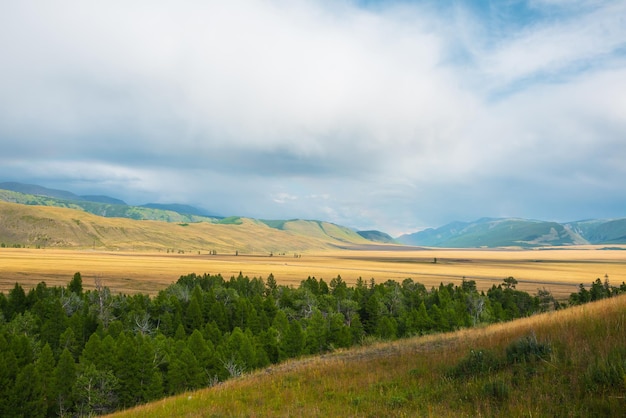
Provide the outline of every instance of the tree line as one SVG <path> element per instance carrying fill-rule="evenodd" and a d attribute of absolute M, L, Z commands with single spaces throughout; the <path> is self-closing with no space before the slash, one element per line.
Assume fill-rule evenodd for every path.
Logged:
<path fill-rule="evenodd" d="M 429 333 L 450 331 L 483 323 L 506 321 L 562 307 L 545 288 L 534 295 L 515 289 L 517 281 L 511 277 L 483 292 L 478 292 L 475 281 L 463 279 L 461 285 L 443 284 L 429 289 L 411 279 L 378 283 L 360 279 L 351 287 L 339 276 L 329 281 L 309 277 L 297 287 L 278 285 L 273 275 L 251 279 L 241 273 L 226 280 L 221 275 L 187 274 L 155 296 L 114 294 L 97 278 L 94 290 L 84 290 L 81 274 L 76 273 L 67 286 L 49 287 L 43 281 L 27 292 L 18 284 L 6 294 L 0 294 L 0 417 L 80 416 L 105 413 L 158 399 L 165 396 L 212 385 L 243 373 L 299 356 L 317 354 L 366 342 L 370 339 L 390 340 Z M 626 286 L 610 287 L 606 279 L 610 296 L 626 290 Z M 585 303 L 593 297 L 571 296 L 571 303 Z"/>

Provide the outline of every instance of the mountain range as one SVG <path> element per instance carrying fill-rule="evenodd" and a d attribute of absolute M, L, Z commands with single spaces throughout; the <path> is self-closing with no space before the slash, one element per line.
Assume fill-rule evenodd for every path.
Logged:
<path fill-rule="evenodd" d="M 626 218 L 606 220 L 587 220 L 564 223 L 513 218 L 484 218 L 471 222 L 453 222 L 438 228 L 430 228 L 411 234 L 406 234 L 396 238 L 397 242 L 408 245 L 432 247 L 467 248 L 521 247 L 528 248 L 550 246 L 626 244 Z"/>
<path fill-rule="evenodd" d="M 349 228 L 327 222 L 312 220 L 265 220 L 237 217 L 219 217 L 203 216 L 204 212 L 190 206 L 174 204 L 169 205 L 151 204 L 140 206 L 130 206 L 116 199 L 100 195 L 96 201 L 91 201 L 89 196 L 78 196 L 69 192 L 13 183 L 0 183 L 0 247 L 42 247 L 87 248 L 110 250 L 160 250 L 225 253 L 256 254 L 298 253 L 303 251 L 344 248 L 360 248 L 378 244 Z M 384 233 L 379 233 L 380 237 L 393 240 Z M 31 192 L 36 194 L 30 194 L 8 188 Z"/>
<path fill-rule="evenodd" d="M 0 201 L 36 206 L 47 206 L 73 209 L 108 218 L 126 218 L 136 220 L 150 220 L 184 224 L 204 222 L 209 224 L 234 225 L 262 225 L 278 231 L 295 231 L 303 237 L 311 233 L 317 240 L 326 237 L 335 247 L 347 242 L 351 245 L 361 245 L 365 243 L 401 244 L 410 246 L 447 248 L 514 247 L 530 248 L 551 246 L 592 245 L 611 245 L 626 244 L 626 218 L 604 220 L 594 219 L 564 223 L 514 218 L 484 218 L 471 222 L 453 222 L 437 228 L 429 228 L 415 233 L 402 235 L 395 238 L 384 232 L 372 230 L 359 231 L 322 221 L 284 220 L 265 220 L 215 216 L 204 210 L 189 205 L 148 203 L 140 206 L 132 206 L 119 199 L 98 195 L 77 195 L 69 191 L 50 189 L 43 186 L 13 182 L 0 183 Z M 331 224 L 337 230 L 342 230 L 340 242 L 334 242 L 336 237 L 327 237 L 327 230 Z"/>

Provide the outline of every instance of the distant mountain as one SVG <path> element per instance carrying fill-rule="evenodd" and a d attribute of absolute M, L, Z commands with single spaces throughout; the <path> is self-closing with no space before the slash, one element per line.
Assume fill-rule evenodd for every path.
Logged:
<path fill-rule="evenodd" d="M 592 244 L 621 244 L 626 243 L 626 218 L 621 219 L 603 220 L 589 220 L 573 222 L 564 225 L 579 234 Z"/>
<path fill-rule="evenodd" d="M 493 218 L 483 218 L 472 222 L 454 222 L 438 228 L 431 228 L 411 234 L 406 234 L 396 238 L 397 242 L 410 245 L 437 247 L 464 248 L 492 247 L 524 247 L 528 248 L 546 246 L 559 246 L 589 244 L 626 244 L 626 219 L 608 220 L 592 220 L 573 222 L 563 224 L 555 222 L 510 218 L 497 219 Z"/>
<path fill-rule="evenodd" d="M 103 195 L 82 195 L 84 196 L 79 196 L 82 200 L 92 202 L 109 204 L 122 205 L 128 205 L 122 200 L 111 197 Z"/>
<path fill-rule="evenodd" d="M 368 230 L 364 231 L 356 231 L 360 236 L 371 241 L 383 243 L 398 243 L 395 239 L 386 233 L 380 231 L 374 230 Z"/>
<path fill-rule="evenodd" d="M 26 184 L 15 182 L 4 182 L 0 184 L 0 189 L 9 190 L 16 192 L 32 195 L 43 196 L 67 200 L 85 200 L 73 193 L 67 191 L 47 188 L 42 186 L 30 184 Z"/>
<path fill-rule="evenodd" d="M 0 183 L 0 241 L 10 245 L 81 247 L 92 245 L 108 248 L 128 247 L 130 241 L 133 248 L 164 248 L 179 245 L 223 251 L 230 247 L 245 252 L 249 248 L 272 252 L 284 248 L 300 251 L 307 249 L 362 247 L 375 244 L 350 228 L 318 220 L 259 220 L 234 216 L 228 217 L 207 216 L 206 212 L 192 206 L 176 204 L 148 204 L 141 206 L 130 206 L 120 200 L 104 196 L 79 196 L 69 192 L 18 183 Z M 158 225 L 161 223 L 126 223 L 130 220 L 157 220 L 171 225 Z M 378 233 L 377 244 L 381 239 L 392 238 L 383 233 Z M 124 219 L 105 220 L 101 218 L 128 218 Z M 95 219 L 86 215 L 96 215 Z M 56 209 L 70 209 L 65 211 Z"/>
<path fill-rule="evenodd" d="M 42 196 L 71 201 L 86 201 L 111 204 L 126 205 L 126 204 L 123 200 L 101 195 L 90 195 L 80 196 L 68 191 L 52 189 L 37 185 L 14 182 L 4 182 L 0 184 L 0 189 L 38 196 Z"/>
<path fill-rule="evenodd" d="M 171 210 L 134 206 L 128 205 L 121 200 L 105 196 L 79 196 L 69 192 L 45 188 L 33 185 L 25 185 L 18 183 L 0 183 L 0 201 L 3 201 L 27 205 L 50 206 L 77 209 L 100 216 L 107 217 L 128 218 L 138 220 L 156 220 L 168 222 L 189 222 L 212 221 L 216 218 L 211 217 L 178 212 Z M 10 189 L 31 191 L 35 194 L 16 191 Z"/>

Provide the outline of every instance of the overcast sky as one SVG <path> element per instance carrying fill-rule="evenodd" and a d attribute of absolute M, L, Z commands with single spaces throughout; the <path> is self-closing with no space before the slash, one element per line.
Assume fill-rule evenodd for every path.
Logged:
<path fill-rule="evenodd" d="M 5 0 L 0 3 L 0 180 L 33 183 L 83 194 L 106 194 L 136 205 L 151 202 L 192 204 L 222 216 L 238 215 L 269 219 L 321 219 L 360 229 L 377 229 L 396 235 L 459 220 L 508 216 L 560 221 L 626 216 L 626 2 L 597 0 L 389 1 L 325 0 L 55 1 Z"/>

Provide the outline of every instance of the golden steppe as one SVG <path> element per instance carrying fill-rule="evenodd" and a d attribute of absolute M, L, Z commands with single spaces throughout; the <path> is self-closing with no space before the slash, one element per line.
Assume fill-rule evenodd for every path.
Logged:
<path fill-rule="evenodd" d="M 583 283 L 587 286 L 596 279 L 608 277 L 611 284 L 618 285 L 626 280 L 626 251 L 589 246 L 535 250 L 499 249 L 437 249 L 395 250 L 391 245 L 388 250 L 375 247 L 371 250 L 346 250 L 305 252 L 296 257 L 292 254 L 271 256 L 267 254 L 251 255 L 192 253 L 181 254 L 163 251 L 144 252 L 59 249 L 0 248 L 0 291 L 7 292 L 18 282 L 28 290 L 44 280 L 48 286 L 65 286 L 76 272 L 81 272 L 85 289 L 93 288 L 97 277 L 114 292 L 155 294 L 174 282 L 182 275 L 193 273 L 221 274 L 227 279 L 242 272 L 245 276 L 266 278 L 271 272 L 279 283 L 296 286 L 309 276 L 328 281 L 339 275 L 351 286 L 360 277 L 369 282 L 372 277 L 378 284 L 391 279 L 399 282 L 410 278 L 429 287 L 449 283 L 460 284 L 463 278 L 476 281 L 479 290 L 486 290 L 510 275 L 518 280 L 518 289 L 534 294 L 540 289 L 547 289 L 560 299 L 565 299 Z"/>

